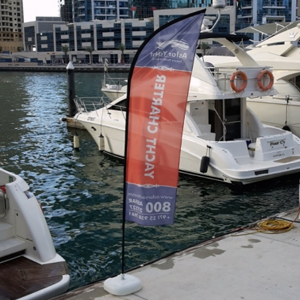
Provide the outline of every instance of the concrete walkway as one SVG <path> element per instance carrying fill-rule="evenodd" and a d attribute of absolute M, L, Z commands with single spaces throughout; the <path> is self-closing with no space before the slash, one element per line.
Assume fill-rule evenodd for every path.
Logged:
<path fill-rule="evenodd" d="M 109 299 L 140 300 L 197 300 L 201 299 L 210 300 L 258 300 L 262 299 L 267 300 L 295 300 L 300 298 L 300 223 L 294 223 L 294 228 L 288 232 L 277 234 L 262 233 L 251 230 L 245 230 L 200 244 L 196 246 L 135 270 L 129 273 L 142 280 L 142 289 L 134 294 L 123 296 L 114 296 L 104 291 L 102 282 L 77 289 L 53 299 L 56 300 L 105 300 Z M 294 220 L 298 213 L 298 209 L 279 215 L 285 219 Z"/>

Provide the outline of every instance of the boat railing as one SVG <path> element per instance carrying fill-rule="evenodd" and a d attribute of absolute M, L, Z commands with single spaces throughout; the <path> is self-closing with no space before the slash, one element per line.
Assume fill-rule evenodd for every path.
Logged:
<path fill-rule="evenodd" d="M 101 97 L 76 97 L 74 100 L 76 107 L 78 112 L 88 112 L 95 111 L 99 109 L 104 107 L 106 105 L 111 102 L 108 97 L 103 96 Z"/>
<path fill-rule="evenodd" d="M 230 79 L 232 72 L 232 70 L 226 68 L 214 67 L 206 67 L 206 68 L 211 74 L 215 80 L 219 89 L 224 92 L 232 92 L 231 88 L 230 87 Z"/>

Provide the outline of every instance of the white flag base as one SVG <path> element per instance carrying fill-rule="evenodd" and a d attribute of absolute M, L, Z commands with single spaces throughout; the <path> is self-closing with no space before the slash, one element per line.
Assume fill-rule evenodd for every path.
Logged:
<path fill-rule="evenodd" d="M 104 289 L 109 293 L 118 296 L 122 296 L 130 294 L 135 292 L 141 289 L 142 285 L 140 279 L 128 274 L 121 274 L 115 277 L 106 279 L 104 282 Z"/>

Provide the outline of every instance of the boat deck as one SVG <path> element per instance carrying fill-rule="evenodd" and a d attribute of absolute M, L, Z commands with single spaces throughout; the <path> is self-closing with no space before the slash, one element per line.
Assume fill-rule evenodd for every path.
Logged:
<path fill-rule="evenodd" d="M 96 299 L 107 300 L 117 299 L 136 300 L 140 299 L 147 300 L 156 300 L 208 299 L 212 300 L 245 299 L 252 300 L 261 299 L 280 300 L 285 299 L 294 300 L 299 299 L 300 295 L 299 275 L 300 231 L 300 220 L 296 219 L 293 229 L 284 233 L 276 234 L 263 233 L 252 230 L 244 230 L 211 240 L 170 256 L 169 257 L 128 272 L 142 281 L 142 289 L 134 294 L 123 296 L 114 296 L 107 293 L 103 288 L 102 282 L 83 287 L 54 298 L 56 300 L 88 300 Z M 296 218 L 298 211 L 296 209 L 281 215 L 281 217 L 291 220 Z"/>
<path fill-rule="evenodd" d="M 1 263 L 0 268 L 0 300 L 8 300 L 20 298 L 55 284 L 62 280 L 62 275 L 68 274 L 68 268 L 65 262 L 59 262 L 51 264 L 40 265 L 22 256 L 17 258 Z"/>

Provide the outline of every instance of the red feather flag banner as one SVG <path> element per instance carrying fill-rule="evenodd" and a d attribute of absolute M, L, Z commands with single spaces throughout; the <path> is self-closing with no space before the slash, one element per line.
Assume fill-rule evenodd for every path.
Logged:
<path fill-rule="evenodd" d="M 125 157 L 124 214 L 125 220 L 135 222 L 141 225 L 148 226 L 169 225 L 174 223 L 175 208 L 179 171 L 179 165 L 183 127 L 192 69 L 200 32 L 205 10 L 200 10 L 170 22 L 153 33 L 142 45 L 136 55 L 130 71 L 128 86 Z"/>

